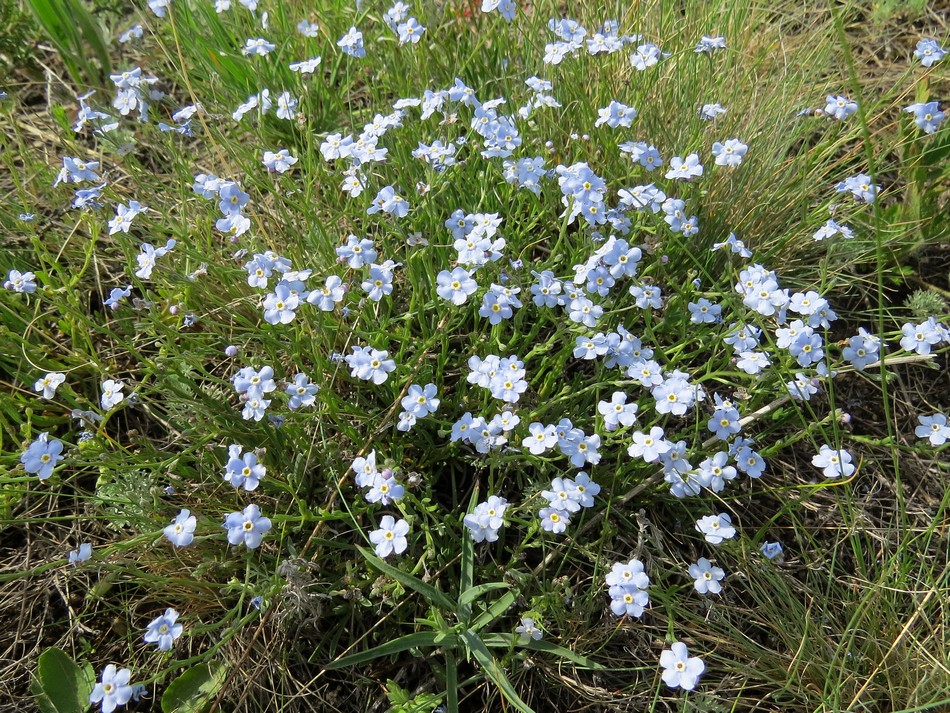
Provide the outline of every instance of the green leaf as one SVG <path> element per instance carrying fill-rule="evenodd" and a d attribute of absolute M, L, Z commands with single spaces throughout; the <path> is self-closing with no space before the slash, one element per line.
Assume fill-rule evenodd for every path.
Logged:
<path fill-rule="evenodd" d="M 89 696 L 95 684 L 95 676 L 90 666 L 80 668 L 65 652 L 57 648 L 50 648 L 43 652 L 38 659 L 38 667 L 37 678 L 31 687 L 32 691 L 37 697 L 37 705 L 45 713 L 80 713 L 89 707 Z"/>
<path fill-rule="evenodd" d="M 509 649 L 517 644 L 524 648 L 536 651 L 546 652 L 578 664 L 588 669 L 597 670 L 603 670 L 605 667 L 587 658 L 568 649 L 543 640 L 530 640 L 519 644 L 521 636 L 505 633 L 483 635 L 483 642 L 490 648 L 504 648 Z"/>
<path fill-rule="evenodd" d="M 474 542 L 471 537 L 463 536 L 461 546 L 461 556 L 459 594 L 459 616 L 463 623 L 468 624 L 471 619 L 472 610 L 471 605 L 473 599 L 469 595 L 474 583 Z"/>
<path fill-rule="evenodd" d="M 386 656 L 413 648 L 440 646 L 447 648 L 453 648 L 458 645 L 458 638 L 454 635 L 447 635 L 442 632 L 417 632 L 403 636 L 371 649 L 344 657 L 331 662 L 324 666 L 324 670 L 334 670 L 360 664 L 378 658 Z"/>
<path fill-rule="evenodd" d="M 508 589 L 510 585 L 503 582 L 495 582 L 493 583 L 487 583 L 471 587 L 463 592 L 459 599 L 459 604 L 464 605 L 473 602 L 488 592 L 499 589 Z"/>
<path fill-rule="evenodd" d="M 516 597 L 514 592 L 508 591 L 492 603 L 487 610 L 477 617 L 471 626 L 471 631 L 478 631 L 498 619 L 514 604 Z"/>
<path fill-rule="evenodd" d="M 444 593 L 414 576 L 388 564 L 364 547 L 356 547 L 360 552 L 373 567 L 407 587 L 414 590 L 423 596 L 429 604 L 436 605 L 445 611 L 456 612 L 456 606 Z"/>
<path fill-rule="evenodd" d="M 467 647 L 481 667 L 483 672 L 501 691 L 504 696 L 515 708 L 523 713 L 535 713 L 532 709 L 519 697 L 512 684 L 498 662 L 491 654 L 483 641 L 473 631 L 463 631 L 462 636 Z"/>
<path fill-rule="evenodd" d="M 187 670 L 173 681 L 166 690 L 161 699 L 161 708 L 164 713 L 201 713 L 206 710 L 212 698 L 221 688 L 225 681 L 225 666 L 214 666 L 207 664 L 200 664 Z"/>
<path fill-rule="evenodd" d="M 109 73 L 111 68 L 109 51 L 96 21 L 81 0 L 25 0 L 35 17 L 57 50 L 61 59 L 75 82 L 82 84 L 99 84 Z M 93 54 L 97 59 L 101 68 L 97 71 L 88 59 Z"/>

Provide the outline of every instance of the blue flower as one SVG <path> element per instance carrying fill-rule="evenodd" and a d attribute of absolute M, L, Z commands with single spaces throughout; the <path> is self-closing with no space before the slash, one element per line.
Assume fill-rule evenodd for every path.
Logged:
<path fill-rule="evenodd" d="M 504 514 L 509 502 L 499 496 L 491 495 L 486 502 L 478 504 L 473 512 L 466 515 L 463 519 L 463 523 L 469 530 L 473 541 L 477 543 L 485 541 L 492 542 L 497 541 L 500 528 L 504 525 Z"/>
<path fill-rule="evenodd" d="M 946 51 L 932 38 L 928 38 L 918 41 L 914 54 L 914 57 L 920 60 L 922 65 L 926 67 L 930 67 L 946 55 Z"/>
<path fill-rule="evenodd" d="M 723 143 L 715 142 L 712 148 L 712 153 L 716 158 L 715 162 L 717 165 L 734 167 L 741 164 L 749 146 L 734 138 Z"/>
<path fill-rule="evenodd" d="M 75 566 L 90 559 L 92 555 L 92 545 L 89 543 L 83 543 L 79 546 L 78 550 L 69 552 L 68 559 L 71 565 Z"/>
<path fill-rule="evenodd" d="M 293 383 L 287 385 L 285 392 L 290 398 L 288 403 L 288 407 L 293 410 L 305 406 L 312 406 L 315 402 L 315 397 L 318 391 L 318 386 L 310 382 L 309 377 L 303 373 L 298 373 L 295 377 Z"/>
<path fill-rule="evenodd" d="M 257 488 L 259 482 L 266 474 L 266 467 L 258 463 L 257 456 L 253 452 L 243 453 L 240 445 L 234 444 L 229 447 L 229 459 L 225 467 L 224 480 L 237 488 L 243 487 L 247 491 L 252 491 Z"/>
<path fill-rule="evenodd" d="M 871 176 L 864 174 L 859 174 L 847 178 L 843 181 L 838 183 L 835 190 L 839 193 L 845 192 L 849 192 L 858 200 L 867 203 L 874 203 L 881 188 L 872 182 Z"/>
<path fill-rule="evenodd" d="M 157 647 L 159 651 L 170 651 L 175 640 L 180 637 L 183 631 L 183 625 L 176 623 L 179 615 L 177 611 L 169 607 L 162 616 L 158 617 L 149 623 L 144 639 L 145 643 L 157 643 Z"/>
<path fill-rule="evenodd" d="M 689 657 L 686 645 L 681 642 L 674 642 L 669 650 L 665 650 L 661 653 L 660 664 L 663 668 L 662 679 L 670 688 L 681 688 L 685 690 L 693 690 L 699 678 L 705 670 L 705 665 L 700 657 Z"/>
<path fill-rule="evenodd" d="M 393 269 L 397 264 L 387 259 L 383 264 L 373 264 L 369 266 L 369 272 L 368 276 L 361 284 L 361 288 L 367 293 L 367 297 L 375 302 L 379 302 L 383 297 L 391 294 L 393 290 L 393 284 L 394 274 Z"/>
<path fill-rule="evenodd" d="M 699 111 L 700 118 L 707 121 L 712 121 L 718 116 L 727 112 L 727 110 L 719 103 L 709 103 L 702 106 Z"/>
<path fill-rule="evenodd" d="M 89 703 L 101 703 L 102 713 L 111 713 L 119 706 L 123 706 L 128 703 L 132 696 L 133 688 L 129 684 L 131 673 L 129 669 L 125 668 L 118 670 L 114 664 L 108 664 L 103 672 L 100 680 L 89 695 Z"/>
<path fill-rule="evenodd" d="M 352 346 L 353 353 L 343 358 L 350 368 L 352 377 L 372 382 L 378 385 L 383 383 L 387 380 L 388 376 L 396 367 L 395 361 L 389 358 L 388 351 L 366 347 Z"/>
<path fill-rule="evenodd" d="M 289 170 L 294 164 L 298 162 L 297 158 L 291 155 L 287 149 L 282 149 L 275 153 L 270 151 L 264 151 L 262 161 L 266 168 L 271 172 L 283 173 Z"/>
<path fill-rule="evenodd" d="M 678 179 L 688 181 L 703 175 L 704 170 L 699 160 L 699 156 L 695 153 L 690 153 L 685 159 L 675 155 L 670 162 L 670 168 L 665 175 L 667 179 Z"/>
<path fill-rule="evenodd" d="M 631 559 L 628 563 L 621 562 L 613 564 L 611 571 L 605 576 L 605 582 L 609 588 L 608 592 L 611 599 L 610 609 L 617 616 L 625 616 L 641 617 L 650 601 L 648 589 L 650 581 L 644 570 L 643 563 L 636 559 Z"/>
<path fill-rule="evenodd" d="M 46 373 L 44 377 L 36 381 L 34 385 L 34 390 L 40 393 L 42 399 L 52 399 L 57 389 L 65 380 L 65 375 L 57 372 Z"/>
<path fill-rule="evenodd" d="M 35 281 L 35 275 L 31 272 L 22 273 L 17 270 L 11 269 L 8 274 L 7 278 L 3 284 L 3 288 L 17 292 L 31 294 L 35 292 L 37 288 Z"/>
<path fill-rule="evenodd" d="M 717 594 L 721 592 L 722 587 L 721 582 L 725 577 L 725 573 L 722 568 L 713 566 L 707 558 L 699 558 L 698 561 L 690 565 L 688 569 L 689 576 L 694 578 L 694 587 L 699 594 Z"/>
<path fill-rule="evenodd" d="M 437 275 L 437 294 L 444 299 L 449 301 L 456 305 L 464 304 L 470 295 L 477 291 L 478 285 L 472 277 L 472 273 L 461 267 L 455 267 L 451 273 L 444 269 Z"/>
<path fill-rule="evenodd" d="M 522 617 L 520 625 L 514 630 L 519 634 L 521 643 L 525 643 L 531 640 L 537 641 L 543 639 L 543 632 L 536 626 L 535 622 L 532 618 Z"/>
<path fill-rule="evenodd" d="M 365 51 L 363 45 L 363 34 L 354 27 L 351 27 L 348 31 L 337 43 L 337 44 L 345 54 L 361 58 L 365 57 Z"/>
<path fill-rule="evenodd" d="M 190 545 L 193 541 L 197 522 L 195 516 L 191 515 L 189 510 L 182 509 L 173 522 L 163 529 L 163 534 L 175 547 L 184 547 Z"/>
<path fill-rule="evenodd" d="M 26 472 L 36 474 L 41 481 L 50 477 L 58 461 L 63 459 L 61 453 L 63 449 L 63 443 L 57 439 L 49 440 L 48 432 L 43 432 L 29 446 L 25 452 L 21 455 L 20 460 Z"/>
<path fill-rule="evenodd" d="M 707 515 L 696 522 L 696 530 L 703 533 L 706 541 L 715 545 L 719 545 L 725 540 L 733 538 L 736 534 L 736 530 L 731 523 L 731 517 L 727 514 Z"/>
<path fill-rule="evenodd" d="M 243 544 L 249 549 L 254 549 L 260 545 L 264 536 L 272 527 L 270 519 L 262 516 L 259 507 L 254 504 L 246 506 L 243 512 L 232 512 L 227 515 L 223 526 L 227 531 L 228 542 L 233 545 Z"/>
<path fill-rule="evenodd" d="M 408 545 L 407 535 L 409 531 L 409 525 L 405 519 L 395 520 L 391 515 L 386 515 L 381 519 L 380 528 L 370 533 L 369 539 L 375 546 L 376 555 L 381 558 L 385 558 L 394 553 L 400 554 L 406 550 Z"/>
<path fill-rule="evenodd" d="M 950 440 L 950 427 L 947 416 L 941 413 L 935 413 L 932 415 L 918 415 L 919 425 L 915 429 L 915 435 L 920 438 L 929 440 L 930 444 L 935 447 L 940 446 Z"/>
<path fill-rule="evenodd" d="M 939 104 L 935 101 L 923 103 L 916 103 L 909 106 L 904 109 L 905 112 L 914 114 L 915 121 L 918 128 L 929 134 L 934 133 L 945 118 L 945 114 L 939 108 Z"/>
<path fill-rule="evenodd" d="M 300 298 L 296 291 L 292 290 L 290 284 L 283 280 L 275 286 L 275 291 L 267 295 L 263 300 L 264 316 L 265 321 L 272 325 L 287 324 L 294 320 L 297 309 L 300 303 Z"/>
<path fill-rule="evenodd" d="M 263 38 L 248 38 L 242 52 L 245 56 L 255 55 L 260 56 L 265 56 L 275 49 L 276 45 Z"/>
<path fill-rule="evenodd" d="M 422 418 L 436 412 L 440 403 L 440 399 L 436 398 L 437 388 L 433 382 L 423 387 L 416 384 L 411 385 L 408 390 L 407 395 L 402 399 L 401 404 L 403 408 L 417 418 Z"/>
<path fill-rule="evenodd" d="M 823 110 L 825 114 L 839 120 L 844 120 L 856 113 L 858 110 L 858 104 L 846 97 L 841 95 L 828 95 L 826 99 L 826 105 Z"/>
<path fill-rule="evenodd" d="M 100 400 L 101 407 L 105 410 L 109 410 L 119 404 L 125 397 L 122 391 L 126 385 L 123 382 L 109 379 L 102 382 L 102 394 Z"/>
<path fill-rule="evenodd" d="M 851 454 L 845 449 L 835 449 L 824 443 L 820 448 L 819 453 L 812 458 L 812 464 L 816 467 L 822 469 L 825 478 L 849 477 L 855 472 L 856 468 L 851 462 L 852 458 Z"/>

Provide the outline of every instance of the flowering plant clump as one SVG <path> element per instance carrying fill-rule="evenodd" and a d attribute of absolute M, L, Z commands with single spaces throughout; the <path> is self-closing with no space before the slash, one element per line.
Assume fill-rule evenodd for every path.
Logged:
<path fill-rule="evenodd" d="M 380 690 L 354 685 L 353 669 L 379 679 L 394 710 L 617 710 L 650 696 L 656 708 L 747 708 L 773 699 L 798 710 L 945 706 L 950 674 L 931 665 L 941 646 L 942 598 L 922 596 L 911 613 L 887 593 L 950 590 L 937 537 L 946 508 L 940 456 L 950 437 L 941 368 L 950 349 L 942 252 L 949 130 L 941 87 L 946 29 L 928 14 L 913 23 L 929 36 L 888 40 L 889 58 L 907 69 L 881 75 L 854 34 L 874 12 L 840 3 L 808 18 L 806 33 L 767 3 L 647 3 L 615 16 L 596 4 L 478 0 L 301 3 L 296 0 L 143 0 L 127 7 L 113 41 L 73 2 L 58 23 L 23 24 L 24 46 L 44 55 L 0 91 L 0 151 L 12 169 L 0 219 L 11 248 L 0 256 L 2 488 L 16 583 L 54 582 L 65 604 L 22 626 L 64 647 L 38 657 L 31 691 L 42 709 L 59 700 L 49 669 L 104 672 L 69 676 L 75 697 L 108 712 L 151 695 L 166 708 L 188 692 L 195 707 L 283 710 L 302 680 L 341 711 L 378 709 Z M 886 651 L 856 630 L 899 631 Z M 42 93 L 29 78 L 37 65 L 49 68 Z"/>

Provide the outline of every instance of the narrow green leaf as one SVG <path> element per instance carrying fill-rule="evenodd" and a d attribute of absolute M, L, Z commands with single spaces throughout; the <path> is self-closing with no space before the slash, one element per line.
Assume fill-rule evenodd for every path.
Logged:
<path fill-rule="evenodd" d="M 523 713 L 535 713 L 532 709 L 519 697 L 512 684 L 498 662 L 491 654 L 483 641 L 473 631 L 463 631 L 462 635 L 467 647 L 481 667 L 483 672 L 500 690 L 504 696 L 515 708 Z"/>
<path fill-rule="evenodd" d="M 503 582 L 494 582 L 492 583 L 487 583 L 472 587 L 465 590 L 460 597 L 459 604 L 464 605 L 473 602 L 488 592 L 500 589 L 508 589 L 510 585 Z"/>
<path fill-rule="evenodd" d="M 63 651 L 57 648 L 50 648 L 43 652 L 38 659 L 38 672 L 36 684 L 32 689 L 37 696 L 37 704 L 44 711 L 52 711 L 56 713 L 80 713 L 89 707 L 89 699 L 94 683 L 88 679 L 87 672 L 82 669 Z"/>
<path fill-rule="evenodd" d="M 413 648 L 440 646 L 450 649 L 458 645 L 458 638 L 453 635 L 446 636 L 440 632 L 416 632 L 398 638 L 374 648 L 361 652 L 343 657 L 327 664 L 324 670 L 334 670 L 360 664 L 378 658 L 401 652 Z"/>
<path fill-rule="evenodd" d="M 478 631 L 498 619 L 514 604 L 516 597 L 514 592 L 508 591 L 492 603 L 487 610 L 477 617 L 470 627 L 472 631 Z"/>
<path fill-rule="evenodd" d="M 414 576 L 388 564 L 364 547 L 356 547 L 359 551 L 370 564 L 379 571 L 422 595 L 429 603 L 449 612 L 457 612 L 457 607 L 444 593 Z"/>
<path fill-rule="evenodd" d="M 160 702 L 163 713 L 202 713 L 225 682 L 225 668 L 221 666 L 213 666 L 206 664 L 199 664 L 187 670 L 173 681 L 165 691 Z"/>
<path fill-rule="evenodd" d="M 603 670 L 605 667 L 587 658 L 568 649 L 543 640 L 530 640 L 520 643 L 521 636 L 505 633 L 483 635 L 482 639 L 489 648 L 504 648 L 509 649 L 516 645 L 530 650 L 550 653 L 561 658 L 571 661 L 591 670 Z"/>

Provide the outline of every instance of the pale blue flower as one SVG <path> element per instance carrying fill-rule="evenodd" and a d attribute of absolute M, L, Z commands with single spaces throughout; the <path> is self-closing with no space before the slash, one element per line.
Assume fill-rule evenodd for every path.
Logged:
<path fill-rule="evenodd" d="M 541 508 L 538 514 L 541 521 L 541 527 L 544 531 L 559 534 L 565 532 L 567 527 L 570 523 L 570 511 L 560 509 L 553 507 Z"/>
<path fill-rule="evenodd" d="M 858 112 L 858 104 L 846 97 L 841 95 L 828 95 L 826 101 L 826 105 L 823 110 L 825 114 L 839 120 L 844 120 Z"/>
<path fill-rule="evenodd" d="M 248 38 L 246 42 L 245 46 L 242 50 L 242 54 L 246 56 L 254 55 L 261 56 L 265 56 L 276 49 L 276 45 L 263 38 Z"/>
<path fill-rule="evenodd" d="M 345 54 L 360 58 L 365 57 L 365 50 L 363 44 L 363 34 L 353 26 L 347 32 L 337 43 L 337 44 Z"/>
<path fill-rule="evenodd" d="M 285 392 L 289 397 L 288 406 L 291 410 L 295 410 L 301 407 L 314 405 L 317 392 L 318 392 L 318 386 L 310 382 L 309 377 L 303 373 L 298 373 L 294 378 L 293 383 L 286 385 Z"/>
<path fill-rule="evenodd" d="M 383 383 L 387 380 L 388 376 L 396 367 L 395 361 L 389 358 L 388 351 L 366 347 L 352 346 L 353 353 L 343 358 L 351 370 L 351 375 L 355 378 L 373 382 L 378 385 Z"/>
<path fill-rule="evenodd" d="M 276 115 L 278 118 L 286 120 L 295 120 L 298 104 L 298 100 L 291 95 L 288 91 L 284 91 L 278 97 L 276 101 L 277 106 Z M 296 162 L 295 158 L 291 163 Z"/>
<path fill-rule="evenodd" d="M 66 378 L 64 374 L 56 372 L 51 372 L 35 382 L 34 386 L 34 390 L 40 393 L 42 399 L 52 399 L 58 387 L 65 382 Z"/>
<path fill-rule="evenodd" d="M 74 566 L 78 566 L 78 564 L 88 561 L 92 555 L 92 545 L 89 543 L 81 543 L 78 550 L 69 552 L 68 559 L 70 564 Z"/>
<path fill-rule="evenodd" d="M 197 523 L 196 517 L 190 514 L 190 510 L 182 509 L 173 522 L 163 529 L 163 535 L 167 539 L 176 547 L 184 547 L 190 545 L 194 538 L 194 533 Z"/>
<path fill-rule="evenodd" d="M 748 149 L 748 146 L 737 139 L 733 138 L 727 140 L 723 143 L 715 142 L 712 148 L 712 153 L 715 157 L 715 162 L 717 165 L 734 167 L 741 164 Z"/>
<path fill-rule="evenodd" d="M 264 536 L 272 527 L 270 519 L 261 516 L 260 508 L 254 504 L 246 506 L 243 512 L 232 512 L 227 515 L 223 526 L 227 531 L 228 542 L 233 545 L 243 544 L 249 549 L 254 549 L 260 545 Z"/>
<path fill-rule="evenodd" d="M 35 276 L 33 272 L 27 272 L 23 273 L 14 269 L 10 269 L 6 280 L 3 284 L 4 288 L 10 290 L 17 292 L 31 294 L 35 292 L 37 288 L 35 280 Z"/>
<path fill-rule="evenodd" d="M 169 607 L 166 612 L 149 623 L 144 639 L 145 643 L 156 643 L 158 651 L 170 651 L 175 640 L 180 637 L 183 632 L 183 625 L 176 623 L 179 616 L 177 611 Z"/>
<path fill-rule="evenodd" d="M 692 180 L 703 175 L 704 169 L 700 162 L 698 154 L 692 153 L 683 158 L 675 155 L 670 161 L 670 168 L 665 175 L 667 179 L 678 179 L 688 181 Z"/>
<path fill-rule="evenodd" d="M 914 57 L 920 60 L 922 65 L 926 67 L 930 67 L 946 55 L 946 51 L 933 38 L 928 38 L 919 40 L 914 53 Z"/>
<path fill-rule="evenodd" d="M 702 106 L 699 111 L 700 118 L 706 121 L 711 121 L 720 115 L 726 113 L 727 110 L 719 103 L 707 103 Z"/>
<path fill-rule="evenodd" d="M 89 703 L 101 703 L 102 713 L 112 713 L 117 707 L 126 705 L 132 697 L 133 689 L 129 684 L 131 673 L 129 669 L 125 668 L 117 670 L 115 664 L 108 664 L 103 672 L 100 680 L 89 695 Z M 150 2 L 156 2 L 156 0 L 150 0 Z"/>
<path fill-rule="evenodd" d="M 125 386 L 124 382 L 109 379 L 102 382 L 101 388 L 102 392 L 100 400 L 101 407 L 105 410 L 109 410 L 119 404 L 126 397 L 122 392 Z"/>
<path fill-rule="evenodd" d="M 461 267 L 455 267 L 451 273 L 444 269 L 437 275 L 437 294 L 455 305 L 460 305 L 465 303 L 470 295 L 477 291 L 478 285 L 472 277 L 472 273 Z"/>
<path fill-rule="evenodd" d="M 605 428 L 609 431 L 613 431 L 619 428 L 632 426 L 637 420 L 637 412 L 639 407 L 637 402 L 627 403 L 628 396 L 622 392 L 614 392 L 610 401 L 599 401 L 598 406 L 598 411 L 604 418 Z"/>
<path fill-rule="evenodd" d="M 941 413 L 936 413 L 932 415 L 918 415 L 919 425 L 915 429 L 915 435 L 920 438 L 929 440 L 930 444 L 935 447 L 944 445 L 950 438 L 950 427 L 947 416 Z"/>
<path fill-rule="evenodd" d="M 711 544 L 718 545 L 724 541 L 732 538 L 736 535 L 736 531 L 731 522 L 731 517 L 727 514 L 707 515 L 696 522 L 696 530 L 704 534 L 705 540 Z"/>
<path fill-rule="evenodd" d="M 688 569 L 689 576 L 694 579 L 694 587 L 699 594 L 717 594 L 721 592 L 722 588 L 721 581 L 725 578 L 725 573 L 723 569 L 712 565 L 709 559 L 703 557 L 698 559 L 698 561 L 690 565 Z"/>
<path fill-rule="evenodd" d="M 825 478 L 849 477 L 856 471 L 856 467 L 852 463 L 852 456 L 846 449 L 835 449 L 824 443 L 820 448 L 819 453 L 812 458 L 812 464 L 816 467 L 822 469 Z"/>
<path fill-rule="evenodd" d="M 665 684 L 672 688 L 681 688 L 685 690 L 694 690 L 699 678 L 705 670 L 705 665 L 700 657 L 689 657 L 686 645 L 681 642 L 674 642 L 669 650 L 665 650 L 661 653 L 660 664 L 663 668 L 662 677 Z"/>
<path fill-rule="evenodd" d="M 499 496 L 491 495 L 486 502 L 478 504 L 474 510 L 463 518 L 463 524 L 468 528 L 473 541 L 477 543 L 485 541 L 492 542 L 497 541 L 500 528 L 504 525 L 504 514 L 509 502 Z"/>
<path fill-rule="evenodd" d="M 914 114 L 915 121 L 918 128 L 929 134 L 933 134 L 945 119 L 945 114 L 940 110 L 938 101 L 932 101 L 930 102 L 913 104 L 905 108 L 904 112 Z"/>
<path fill-rule="evenodd" d="M 252 491 L 257 488 L 261 479 L 266 476 L 266 467 L 258 462 L 257 454 L 251 452 L 243 453 L 240 445 L 234 444 L 229 447 L 229 459 L 226 465 L 223 477 L 226 482 L 237 488 L 243 487 L 246 491 Z"/>
<path fill-rule="evenodd" d="M 307 74 L 312 74 L 320 65 L 322 61 L 322 57 L 318 56 L 313 58 L 289 64 L 289 68 L 294 72 L 298 72 L 302 75 Z"/>
<path fill-rule="evenodd" d="M 422 418 L 427 416 L 436 412 L 440 403 L 440 399 L 436 397 L 437 391 L 437 387 L 433 382 L 424 387 L 414 384 L 410 386 L 406 395 L 401 402 L 403 408 L 417 418 Z"/>
<path fill-rule="evenodd" d="M 525 643 L 531 640 L 537 641 L 543 639 L 543 633 L 536 625 L 534 619 L 527 617 L 522 617 L 520 625 L 515 630 L 519 635 L 521 643 Z"/>
<path fill-rule="evenodd" d="M 385 558 L 394 553 L 399 555 L 406 550 L 408 546 L 407 535 L 409 531 L 409 525 L 405 519 L 395 520 L 390 514 L 382 517 L 379 528 L 370 533 L 369 539 L 375 546 L 375 552 L 378 557 Z"/>
<path fill-rule="evenodd" d="M 275 153 L 270 151 L 264 151 L 262 161 L 266 168 L 271 172 L 283 173 L 289 170 L 294 164 L 298 162 L 297 158 L 291 155 L 287 149 L 282 149 Z"/>

